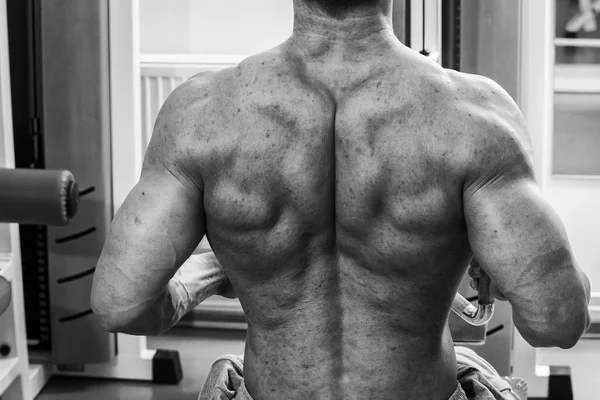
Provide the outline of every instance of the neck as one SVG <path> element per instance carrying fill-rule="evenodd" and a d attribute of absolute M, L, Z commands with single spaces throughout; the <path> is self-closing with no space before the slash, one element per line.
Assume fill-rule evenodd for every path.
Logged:
<path fill-rule="evenodd" d="M 362 6 L 346 11 L 337 18 L 330 16 L 315 6 L 310 6 L 303 0 L 294 0 L 294 26 L 292 38 L 301 43 L 306 44 L 343 43 L 349 46 L 356 45 L 363 45 L 389 39 L 393 36 L 391 1 L 380 1 L 374 6 Z"/>

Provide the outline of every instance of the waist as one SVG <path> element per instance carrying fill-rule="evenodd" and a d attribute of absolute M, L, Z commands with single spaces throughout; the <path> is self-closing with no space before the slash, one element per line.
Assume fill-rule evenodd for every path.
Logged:
<path fill-rule="evenodd" d="M 456 390 L 457 379 L 456 361 L 453 344 L 448 330 L 439 338 L 427 336 L 418 337 L 401 333 L 393 335 L 383 329 L 377 334 L 366 327 L 362 328 L 358 326 L 353 330 L 324 325 L 318 330 L 298 324 L 293 328 L 268 332 L 252 328 L 248 331 L 245 354 L 245 379 L 249 391 L 256 398 L 265 400 L 279 398 L 352 399 L 375 398 L 381 399 L 414 398 L 447 399 Z"/>

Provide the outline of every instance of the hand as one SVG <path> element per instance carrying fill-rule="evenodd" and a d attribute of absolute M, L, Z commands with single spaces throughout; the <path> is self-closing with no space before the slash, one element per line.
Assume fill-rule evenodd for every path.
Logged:
<path fill-rule="evenodd" d="M 221 293 L 219 293 L 220 296 L 231 299 L 236 299 L 237 295 L 233 286 L 228 277 L 224 286 Z"/>
<path fill-rule="evenodd" d="M 479 279 L 485 272 L 474 257 L 470 262 L 468 270 L 468 274 L 471 278 L 470 285 L 472 289 L 478 291 L 479 287 Z M 504 295 L 498 287 L 490 280 L 490 294 L 496 299 L 502 301 L 508 301 Z"/>
<path fill-rule="evenodd" d="M 222 271 L 222 268 L 216 257 L 210 247 L 205 244 L 203 240 L 196 248 L 192 255 L 195 256 L 199 255 L 203 255 L 204 259 L 208 260 L 209 258 L 213 260 L 219 267 Z M 237 298 L 237 295 L 229 278 L 225 276 L 226 280 L 222 286 L 222 288 L 218 295 L 226 298 L 233 299 Z"/>
<path fill-rule="evenodd" d="M 219 282 L 215 295 L 221 296 L 226 298 L 233 299 L 237 298 L 237 295 L 233 286 L 213 251 L 209 248 L 203 248 L 199 245 L 198 247 L 191 257 L 195 261 L 197 265 L 206 270 L 212 270 L 215 274 L 219 276 L 218 282 Z"/>

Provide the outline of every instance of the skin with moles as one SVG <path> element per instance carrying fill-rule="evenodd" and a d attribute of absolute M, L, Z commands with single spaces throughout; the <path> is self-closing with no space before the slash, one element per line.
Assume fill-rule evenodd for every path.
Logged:
<path fill-rule="evenodd" d="M 333 20 L 311 13 L 295 2 L 296 22 L 293 36 L 279 47 L 246 59 L 238 67 L 199 75 L 177 89 L 162 109 L 146 155 L 142 177 L 115 218 L 94 279 L 93 308 L 108 329 L 138 334 L 165 331 L 186 311 L 209 295 L 223 293 L 230 281 L 248 320 L 244 373 L 249 392 L 255 399 L 362 399 L 375 397 L 379 399 L 448 399 L 457 387 L 456 361 L 447 319 L 458 285 L 473 255 L 513 306 L 515 323 L 526 339 L 536 346 L 572 347 L 589 323 L 586 306 L 589 301 L 589 283 L 574 261 L 561 221 L 539 193 L 532 171 L 532 156 L 523 120 L 517 106 L 499 86 L 485 78 L 448 71 L 402 45 L 393 35 L 388 9 L 362 10 L 347 20 Z M 175 275 L 206 233 L 217 260 L 204 269 L 189 262 L 182 267 L 187 273 Z M 180 283 L 196 275 L 205 284 L 183 294 Z M 160 315 L 169 323 L 155 323 Z"/>

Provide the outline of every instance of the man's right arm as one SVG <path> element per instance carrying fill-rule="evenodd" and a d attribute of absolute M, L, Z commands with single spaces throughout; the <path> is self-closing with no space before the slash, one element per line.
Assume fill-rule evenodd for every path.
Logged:
<path fill-rule="evenodd" d="M 489 102 L 477 106 L 471 113 L 480 116 L 478 127 L 487 132 L 480 132 L 470 146 L 470 166 L 463 186 L 463 204 L 469 241 L 475 257 L 494 283 L 512 305 L 514 324 L 526 341 L 534 347 L 553 347 L 572 348 L 590 326 L 588 307 L 590 299 L 590 285 L 587 277 L 577 264 L 572 253 L 565 229 L 557 213 L 543 197 L 534 177 L 532 159 L 525 126 L 518 108 L 502 89 L 490 83 L 489 95 L 497 93 Z"/>

